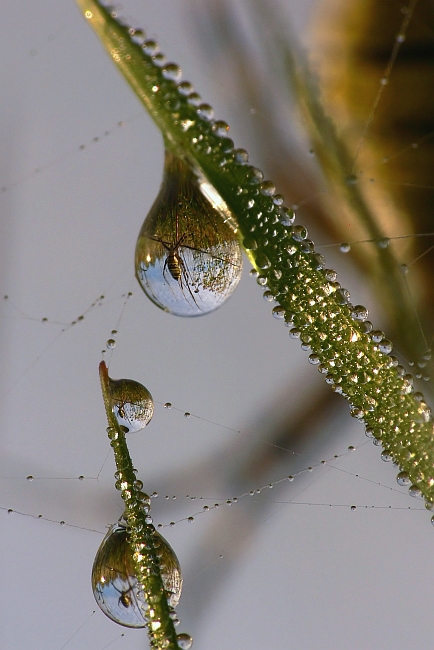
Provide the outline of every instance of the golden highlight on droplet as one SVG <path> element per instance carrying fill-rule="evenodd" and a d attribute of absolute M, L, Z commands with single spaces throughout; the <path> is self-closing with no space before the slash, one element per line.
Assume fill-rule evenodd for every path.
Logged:
<path fill-rule="evenodd" d="M 170 152 L 166 150 L 163 180 L 160 191 L 143 224 L 136 244 L 135 265 L 136 277 L 147 296 L 160 308 L 175 315 L 188 317 L 204 315 L 215 310 L 233 293 L 240 279 L 242 270 L 242 255 L 236 232 L 236 222 L 225 203 L 211 185 L 200 178 L 188 164 Z"/>

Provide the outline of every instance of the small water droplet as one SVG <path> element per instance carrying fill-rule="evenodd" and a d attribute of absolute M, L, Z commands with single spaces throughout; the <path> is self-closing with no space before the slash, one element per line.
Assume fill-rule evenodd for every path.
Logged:
<path fill-rule="evenodd" d="M 169 409 L 173 408 L 172 407 L 172 404 L 170 402 L 166 402 L 164 405 L 164 408 Z"/>
<path fill-rule="evenodd" d="M 370 335 L 371 340 L 375 343 L 380 343 L 384 338 L 384 332 L 383 332 L 379 330 L 375 330 L 371 332 Z"/>
<path fill-rule="evenodd" d="M 78 478 L 78 480 L 82 481 L 83 479 L 84 481 L 84 476 L 82 475 L 81 474 Z"/>
<path fill-rule="evenodd" d="M 411 485 L 408 490 L 410 496 L 416 498 L 422 498 L 422 492 L 418 486 L 416 485 Z"/>
<path fill-rule="evenodd" d="M 64 526 L 65 525 L 65 521 L 61 520 L 60 523 L 61 526 Z"/>
<path fill-rule="evenodd" d="M 340 252 L 344 253 L 348 253 L 351 249 L 351 245 L 349 243 L 345 242 L 344 242 L 340 244 L 339 248 Z"/>
<path fill-rule="evenodd" d="M 235 160 L 240 164 L 244 164 L 248 163 L 248 153 L 246 150 L 242 149 L 236 149 L 234 152 Z"/>
<path fill-rule="evenodd" d="M 356 509 L 356 506 L 354 505 L 353 505 L 349 508 L 353 511 L 357 510 Z"/>
<path fill-rule="evenodd" d="M 216 134 L 217 136 L 221 137 L 225 137 L 228 135 L 229 129 L 230 128 L 226 122 L 222 120 L 218 120 L 214 122 L 212 129 Z"/>
<path fill-rule="evenodd" d="M 354 306 L 351 313 L 351 317 L 355 320 L 360 321 L 366 321 L 368 317 L 369 313 L 367 308 L 362 305 L 357 305 L 355 306 Z"/>
<path fill-rule="evenodd" d="M 29 481 L 33 481 L 34 479 L 35 478 L 31 475 L 29 475 L 28 477 L 27 475 L 27 480 Z"/>
<path fill-rule="evenodd" d="M 185 633 L 182 633 L 177 635 L 177 641 L 178 647 L 182 649 L 183 650 L 188 650 L 192 647 L 193 641 L 190 635 L 189 635 Z"/>
<path fill-rule="evenodd" d="M 205 121 L 210 121 L 213 119 L 214 115 L 214 111 L 212 107 L 208 104 L 206 103 L 201 103 L 197 108 L 197 114 L 199 118 Z"/>
<path fill-rule="evenodd" d="M 291 230 L 292 237 L 295 241 L 299 241 L 300 242 L 304 240 L 308 237 L 308 233 L 307 228 L 301 225 L 297 225 L 292 227 L 292 232 Z"/>
<path fill-rule="evenodd" d="M 190 522 L 190 523 L 194 522 L 194 518 L 195 517 L 192 516 L 188 517 L 188 522 Z"/>
<path fill-rule="evenodd" d="M 290 227 L 294 223 L 295 217 L 295 212 L 291 209 L 282 205 L 277 212 L 280 223 L 286 227 Z"/>
<path fill-rule="evenodd" d="M 106 345 L 107 349 L 111 349 L 115 348 L 116 345 L 116 341 L 112 338 L 107 340 Z"/>
<path fill-rule="evenodd" d="M 345 178 L 347 185 L 354 185 L 358 183 L 358 179 L 356 175 L 352 174 L 348 176 Z"/>
<path fill-rule="evenodd" d="M 284 319 L 285 315 L 285 309 L 282 307 L 278 305 L 273 308 L 272 313 L 273 317 L 277 319 Z"/>
<path fill-rule="evenodd" d="M 187 412 L 185 412 L 184 415 L 185 418 L 189 418 L 191 417 L 191 413 Z"/>
<path fill-rule="evenodd" d="M 411 481 L 409 476 L 407 472 L 403 471 L 398 473 L 396 478 L 397 482 L 400 486 L 405 486 L 410 485 Z"/>
<path fill-rule="evenodd" d="M 268 181 L 264 181 L 261 183 L 259 188 L 261 193 L 262 194 L 266 196 L 273 196 L 276 190 L 276 188 L 273 182 L 266 180 Z"/>
<path fill-rule="evenodd" d="M 390 239 L 386 237 L 382 237 L 377 240 L 377 246 L 381 249 L 385 249 L 389 247 L 390 243 Z"/>
<path fill-rule="evenodd" d="M 270 266 L 270 262 L 268 258 L 265 254 L 261 252 L 256 255 L 255 262 L 257 267 L 261 269 L 268 269 Z"/>
<path fill-rule="evenodd" d="M 164 66 L 162 73 L 164 78 L 175 82 L 179 82 L 182 76 L 182 70 L 177 64 L 173 63 L 169 63 Z"/>
<path fill-rule="evenodd" d="M 388 462 L 392 460 L 392 456 L 390 450 L 384 450 L 381 454 L 381 458 L 384 462 Z"/>
<path fill-rule="evenodd" d="M 8 514 L 12 514 L 13 513 L 13 509 L 8 509 L 7 513 L 8 511 Z"/>
<path fill-rule="evenodd" d="M 159 49 L 159 45 L 156 41 L 152 39 L 148 39 L 143 43 L 142 48 L 145 53 L 149 56 L 154 56 L 158 53 Z"/>
<path fill-rule="evenodd" d="M 255 239 L 252 236 L 248 235 L 243 240 L 243 245 L 246 250 L 256 250 L 257 248 L 257 243 Z"/>
<path fill-rule="evenodd" d="M 379 349 L 382 353 L 386 354 L 390 354 L 393 348 L 393 345 L 391 341 L 387 339 L 383 339 L 379 345 Z"/>

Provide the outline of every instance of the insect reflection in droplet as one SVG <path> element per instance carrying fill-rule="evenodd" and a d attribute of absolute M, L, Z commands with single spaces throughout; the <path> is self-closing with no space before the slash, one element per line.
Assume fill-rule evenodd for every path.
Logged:
<path fill-rule="evenodd" d="M 215 310 L 231 295 L 240 280 L 242 268 L 242 252 L 237 238 L 235 221 L 224 202 L 210 185 L 198 177 L 190 166 L 166 150 L 163 182 L 159 193 L 140 231 L 136 247 L 135 265 L 136 275 L 144 291 L 153 302 L 162 309 L 178 316 L 199 316 Z"/>
<path fill-rule="evenodd" d="M 147 626 L 144 614 L 147 605 L 140 598 L 139 594 L 140 588 L 137 581 L 126 528 L 122 523 L 118 522 L 109 529 L 97 552 L 92 569 L 92 590 L 97 603 L 100 608 L 110 619 L 119 624 L 128 627 L 139 628 Z M 155 530 L 154 534 L 154 543 L 159 559 L 163 584 L 166 591 L 169 606 L 173 608 L 178 604 L 181 593 L 182 587 L 181 571 L 178 560 L 173 550 L 165 539 Z"/>
<path fill-rule="evenodd" d="M 116 380 L 112 379 L 108 376 L 108 370 L 103 360 L 100 365 L 100 371 L 108 378 L 110 396 L 112 403 L 113 412 L 119 423 L 127 432 L 136 432 L 144 428 L 150 421 L 154 412 L 154 406 L 152 396 L 145 386 L 136 381 L 128 379 L 120 379 Z"/>

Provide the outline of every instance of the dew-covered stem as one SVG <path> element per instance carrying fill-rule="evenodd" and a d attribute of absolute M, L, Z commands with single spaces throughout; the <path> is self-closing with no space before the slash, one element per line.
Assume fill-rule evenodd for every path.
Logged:
<path fill-rule="evenodd" d="M 223 121 L 214 121 L 212 108 L 201 100 L 189 82 L 181 82 L 181 71 L 175 64 L 166 63 L 156 44 L 125 26 L 94 0 L 77 0 L 84 14 L 117 65 L 162 132 L 166 145 L 206 177 L 223 199 L 237 220 L 240 239 L 259 274 L 258 281 L 278 304 L 273 310 L 274 317 L 285 319 L 290 329 L 290 336 L 301 341 L 302 347 L 310 352 L 309 362 L 317 366 L 332 389 L 348 400 L 351 415 L 364 424 L 368 435 L 375 437 L 401 469 L 400 478 L 409 483 L 412 496 L 423 495 L 429 510 L 434 506 L 434 451 L 431 413 L 420 393 L 414 393 L 413 379 L 390 353 L 393 345 L 367 319 L 367 310 L 362 306 L 351 304 L 349 294 L 336 280 L 336 272 L 325 268 L 325 259 L 316 252 L 304 226 L 293 225 L 294 217 L 290 209 L 285 208 L 271 181 L 265 180 L 262 171 L 248 164 L 247 151 L 234 148 L 234 143 L 227 136 L 228 127 Z"/>
<path fill-rule="evenodd" d="M 108 423 L 108 432 L 116 463 L 118 480 L 121 484 L 121 495 L 125 505 L 124 517 L 128 528 L 128 537 L 137 580 L 143 590 L 144 617 L 147 621 L 148 633 L 151 648 L 160 649 L 178 650 L 177 634 L 171 617 L 160 569 L 159 561 L 154 543 L 154 526 L 146 522 L 146 515 L 136 482 L 136 474 L 128 449 L 124 432 L 114 415 L 112 399 L 110 391 L 110 380 L 106 364 L 102 361 L 99 367 L 99 372 L 103 397 Z"/>

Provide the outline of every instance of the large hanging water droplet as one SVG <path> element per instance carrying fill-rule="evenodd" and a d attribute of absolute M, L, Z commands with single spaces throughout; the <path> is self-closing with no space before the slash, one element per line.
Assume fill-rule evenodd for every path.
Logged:
<path fill-rule="evenodd" d="M 227 206 L 211 185 L 200 179 L 188 165 L 170 152 L 166 152 L 163 182 L 159 193 L 141 229 L 136 246 L 135 267 L 137 278 L 148 297 L 160 308 L 178 316 L 199 316 L 215 310 L 231 295 L 240 280 L 242 268 L 242 253 L 236 234 L 236 223 Z"/>
<path fill-rule="evenodd" d="M 126 528 L 119 521 L 109 529 L 98 550 L 93 564 L 91 581 L 93 593 L 96 601 L 101 610 L 113 621 L 124 626 L 134 628 L 142 628 L 147 624 L 143 613 L 147 606 L 143 601 L 142 592 L 137 580 Z M 169 605 L 174 608 L 179 601 L 182 588 L 182 581 L 181 572 L 178 560 L 173 550 L 165 539 L 155 530 L 154 535 L 154 542 L 158 553 L 163 584 L 166 591 Z"/>
<path fill-rule="evenodd" d="M 124 427 L 129 432 L 136 432 L 144 428 L 150 421 L 154 412 L 154 406 L 152 397 L 149 391 L 143 385 L 136 381 L 128 379 L 121 379 L 115 380 L 108 377 L 110 396 L 112 403 L 113 412 L 120 426 Z"/>

